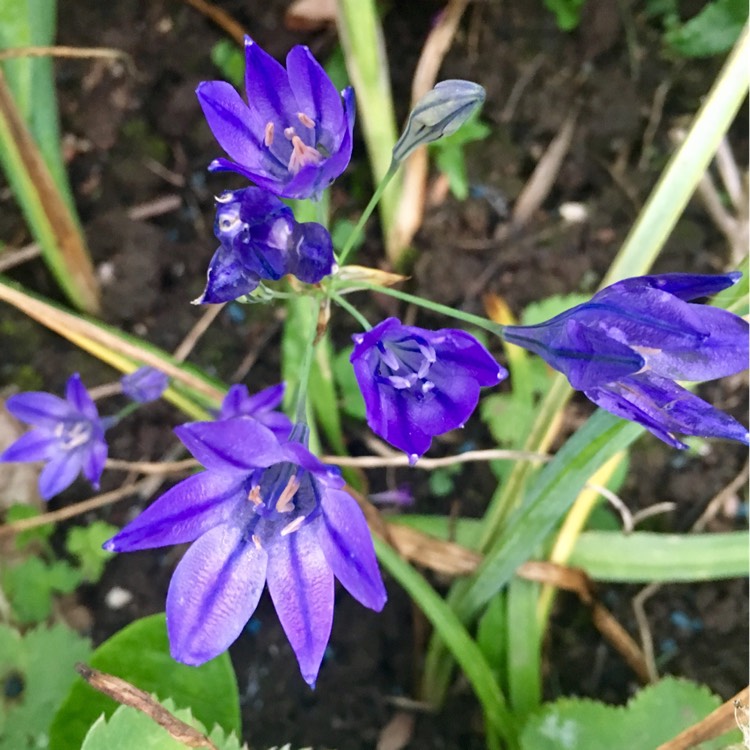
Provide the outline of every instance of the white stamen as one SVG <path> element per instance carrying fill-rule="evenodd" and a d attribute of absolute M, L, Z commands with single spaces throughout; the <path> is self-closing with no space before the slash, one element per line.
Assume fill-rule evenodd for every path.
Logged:
<path fill-rule="evenodd" d="M 393 371 L 398 371 L 400 368 L 400 364 L 399 360 L 393 352 L 389 348 L 384 348 L 384 351 L 381 352 L 381 356 L 386 365 Z"/>
<path fill-rule="evenodd" d="M 296 175 L 302 167 L 319 164 L 324 158 L 316 148 L 306 145 L 299 136 L 293 135 L 291 139 L 293 148 L 288 167 L 289 172 L 293 175 Z"/>
<path fill-rule="evenodd" d="M 309 129 L 313 129 L 315 126 L 315 122 L 307 114 L 300 112 L 297 115 L 299 120 L 303 126 Z"/>
<path fill-rule="evenodd" d="M 306 516 L 299 516 L 280 531 L 281 536 L 285 536 L 295 532 L 302 526 L 305 520 Z"/>
<path fill-rule="evenodd" d="M 265 126 L 264 139 L 264 143 L 266 147 L 270 147 L 273 143 L 274 137 L 274 123 L 269 121 Z"/>
<path fill-rule="evenodd" d="M 277 500 L 276 507 L 277 512 L 284 513 L 292 511 L 294 507 L 292 501 L 296 493 L 299 488 L 300 484 L 296 476 L 292 476 Z"/>
<path fill-rule="evenodd" d="M 405 377 L 393 375 L 388 378 L 388 380 L 393 387 L 399 390 L 411 388 L 412 383 L 408 377 Z"/>
<path fill-rule="evenodd" d="M 291 141 L 295 136 L 296 134 L 294 127 L 288 127 L 284 129 L 284 135 L 286 139 Z"/>
<path fill-rule="evenodd" d="M 422 392 L 425 394 L 432 390 L 435 386 L 433 382 L 429 381 L 424 381 L 422 385 Z"/>

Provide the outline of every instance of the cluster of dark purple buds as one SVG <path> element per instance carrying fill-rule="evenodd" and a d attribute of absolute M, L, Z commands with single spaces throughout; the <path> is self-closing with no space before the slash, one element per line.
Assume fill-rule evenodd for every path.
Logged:
<path fill-rule="evenodd" d="M 174 573 L 167 599 L 167 620 L 172 656 L 195 666 L 221 653 L 240 635 L 266 584 L 307 683 L 315 683 L 331 630 L 335 577 L 363 605 L 379 611 L 387 600 L 365 518 L 335 469 L 324 465 L 307 449 L 307 428 L 290 420 L 278 410 L 285 387 L 280 384 L 251 396 L 244 385 L 231 387 L 214 421 L 187 424 L 175 430 L 180 439 L 205 470 L 178 483 L 104 546 L 118 552 L 193 542 Z M 237 172 L 256 185 L 219 196 L 214 230 L 220 245 L 209 265 L 207 285 L 197 303 L 220 303 L 250 295 L 262 284 L 290 275 L 307 284 L 317 284 L 336 270 L 331 236 L 321 224 L 297 222 L 281 198 L 316 199 L 344 171 L 351 157 L 355 102 L 350 87 L 340 94 L 306 47 L 296 47 L 288 54 L 286 70 L 249 39 L 245 41 L 247 103 L 227 82 L 203 82 L 196 91 L 210 128 L 229 158 L 215 159 L 210 170 Z M 705 276 L 669 274 L 628 279 L 602 290 L 589 301 L 537 326 L 505 326 L 504 339 L 536 353 L 603 409 L 640 424 L 673 447 L 687 447 L 676 435 L 722 437 L 748 443 L 747 429 L 676 383 L 718 378 L 745 369 L 748 358 L 748 324 L 729 312 L 690 302 L 733 285 L 740 275 Z M 434 437 L 463 426 L 478 404 L 480 388 L 499 384 L 508 373 L 476 339 L 460 329 L 425 330 L 390 318 L 356 336 L 351 360 L 372 430 L 416 461 L 428 450 Z M 8 410 L 35 428 L 6 450 L 0 461 L 46 461 L 39 482 L 45 499 L 66 488 L 80 472 L 96 487 L 108 452 L 103 433 L 107 426 L 77 376 L 71 377 L 66 400 L 44 393 L 26 393 L 8 399 Z M 485 98 L 480 86 L 465 81 L 445 81 L 418 104 L 393 152 L 397 162 L 416 147 L 455 131 Z M 123 380 L 123 389 L 139 402 L 159 397 L 158 373 L 144 371 Z"/>

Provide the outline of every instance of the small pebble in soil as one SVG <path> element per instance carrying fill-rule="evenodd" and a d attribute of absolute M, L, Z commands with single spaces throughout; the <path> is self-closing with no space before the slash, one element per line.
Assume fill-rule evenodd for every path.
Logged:
<path fill-rule="evenodd" d="M 105 602 L 108 608 L 115 610 L 121 609 L 130 603 L 133 599 L 133 594 L 129 591 L 119 586 L 115 586 L 106 593 Z"/>

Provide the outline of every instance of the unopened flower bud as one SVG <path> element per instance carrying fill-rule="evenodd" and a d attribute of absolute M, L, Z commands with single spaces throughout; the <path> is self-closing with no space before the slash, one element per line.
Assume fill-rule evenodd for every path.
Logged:
<path fill-rule="evenodd" d="M 438 83 L 420 100 L 410 114 L 405 130 L 393 150 L 393 162 L 401 162 L 418 147 L 440 139 L 457 131 L 484 102 L 486 94 L 485 89 L 479 84 L 463 80 L 446 80 Z"/>
<path fill-rule="evenodd" d="M 133 372 L 122 377 L 121 382 L 123 393 L 132 400 L 139 403 L 146 403 L 159 399 L 169 383 L 169 377 L 162 372 L 151 367 L 145 366 Z"/>

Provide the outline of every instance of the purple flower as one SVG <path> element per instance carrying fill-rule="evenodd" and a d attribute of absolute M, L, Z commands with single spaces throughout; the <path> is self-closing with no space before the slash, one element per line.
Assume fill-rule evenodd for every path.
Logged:
<path fill-rule="evenodd" d="M 367 421 L 374 432 L 408 454 L 412 463 L 428 450 L 433 437 L 463 425 L 478 403 L 480 386 L 493 386 L 507 377 L 507 373 L 475 338 L 460 330 L 446 329 L 435 331 L 403 325 L 395 318 L 389 318 L 369 331 L 354 336 L 355 345 L 351 360 L 358 383 L 364 397 Z"/>
<path fill-rule="evenodd" d="M 252 292 L 262 280 L 277 280 L 287 274 L 292 274 L 305 283 L 316 283 L 332 272 L 334 264 L 332 241 L 326 229 L 320 223 L 296 223 L 292 210 L 276 197 L 259 188 L 253 187 L 241 190 L 224 192 L 218 199 L 214 231 L 221 244 L 209 264 L 207 284 L 203 294 L 195 303 L 219 303 L 232 300 Z"/>
<path fill-rule="evenodd" d="M 640 423 L 662 440 L 677 448 L 687 448 L 674 434 L 721 437 L 747 442 L 747 431 L 743 426 L 674 382 L 710 380 L 739 372 L 748 365 L 748 323 L 728 311 L 689 302 L 694 299 L 718 292 L 735 284 L 742 274 L 731 273 L 724 275 L 663 274 L 626 279 L 602 290 L 590 300 L 538 325 L 505 327 L 506 340 L 530 350 L 567 376 L 572 385 L 601 407 L 617 415 Z"/>
<path fill-rule="evenodd" d="M 253 613 L 266 583 L 283 627 L 297 657 L 303 678 L 313 687 L 329 639 L 334 605 L 334 576 L 363 605 L 379 611 L 387 600 L 367 524 L 355 500 L 343 488 L 344 483 L 337 471 L 323 465 L 301 443 L 307 428 L 298 425 L 289 441 L 281 442 L 265 427 L 253 419 L 238 418 L 215 422 L 190 423 L 175 429 L 180 439 L 206 470 L 178 483 L 106 544 L 105 549 L 121 552 L 193 542 L 174 572 L 167 597 L 167 625 L 173 658 L 197 666 L 224 651 L 238 637 Z"/>
<path fill-rule="evenodd" d="M 1 462 L 19 462 L 42 461 L 47 462 L 39 477 L 39 492 L 46 501 L 70 486 L 81 471 L 89 482 L 97 489 L 107 456 L 108 448 L 104 437 L 105 421 L 100 418 L 96 407 L 77 373 L 68 379 L 65 399 L 46 392 L 29 392 L 11 396 L 6 403 L 7 410 L 21 421 L 31 424 L 34 428 L 10 445 L 0 456 Z"/>
<path fill-rule="evenodd" d="M 317 198 L 345 169 L 351 159 L 354 116 L 354 100 L 352 88 L 347 88 L 340 95 L 320 65 L 305 46 L 296 46 L 288 53 L 286 70 L 247 36 L 245 42 L 246 67 L 245 80 L 247 105 L 230 84 L 220 81 L 202 82 L 197 89 L 198 98 L 210 128 L 220 145 L 233 161 L 222 158 L 214 160 L 208 168 L 213 171 L 235 171 L 276 195 L 295 199 Z"/>
<path fill-rule="evenodd" d="M 283 441 L 289 438 L 293 426 L 291 420 L 284 414 L 277 410 L 282 401 L 285 390 L 285 384 L 281 383 L 262 390 L 251 396 L 246 385 L 239 384 L 232 385 L 222 402 L 221 408 L 217 416 L 217 421 L 239 417 L 251 417 L 255 419 L 274 433 L 278 440 Z"/>
<path fill-rule="evenodd" d="M 147 403 L 159 399 L 168 386 L 169 378 L 166 374 L 154 368 L 148 366 L 144 366 L 122 377 L 120 381 L 124 395 L 134 401 L 140 403 Z"/>

